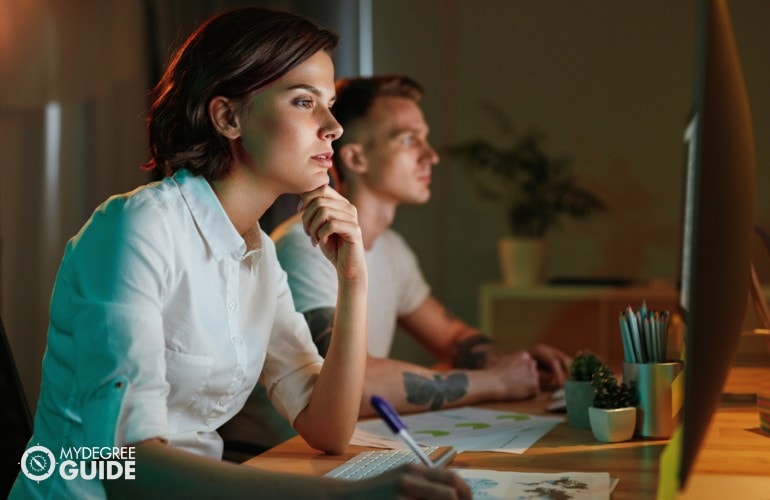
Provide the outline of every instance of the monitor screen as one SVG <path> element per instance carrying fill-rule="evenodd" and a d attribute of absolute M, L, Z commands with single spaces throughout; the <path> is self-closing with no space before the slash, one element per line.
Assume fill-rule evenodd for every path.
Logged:
<path fill-rule="evenodd" d="M 738 344 L 747 303 L 750 280 L 750 251 L 754 222 L 754 149 L 749 106 L 728 10 L 724 0 L 699 0 L 697 17 L 696 64 L 694 103 L 691 118 L 685 132 L 687 154 L 683 235 L 681 262 L 681 310 L 685 325 L 685 390 L 681 424 L 681 451 L 678 474 L 679 486 L 683 488 L 716 407 Z"/>

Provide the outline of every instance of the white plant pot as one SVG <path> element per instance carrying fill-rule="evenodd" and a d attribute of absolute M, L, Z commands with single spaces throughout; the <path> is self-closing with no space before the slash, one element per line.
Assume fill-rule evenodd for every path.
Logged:
<path fill-rule="evenodd" d="M 546 258 L 546 240 L 541 238 L 516 238 L 509 237 L 498 240 L 498 252 L 504 283 L 508 286 L 531 286 L 542 282 Z"/>
<path fill-rule="evenodd" d="M 608 409 L 598 408 L 591 406 L 589 409 L 589 415 L 590 425 L 594 436 L 597 440 L 605 442 L 618 442 L 630 440 L 634 433 L 637 415 L 637 411 L 635 407 L 630 407 L 614 409 Z"/>

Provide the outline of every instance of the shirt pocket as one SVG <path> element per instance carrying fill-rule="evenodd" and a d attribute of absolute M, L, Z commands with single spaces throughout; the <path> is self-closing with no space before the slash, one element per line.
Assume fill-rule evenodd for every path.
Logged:
<path fill-rule="evenodd" d="M 165 353 L 166 365 L 166 379 L 170 386 L 168 401 L 169 412 L 179 411 L 194 405 L 203 392 L 210 377 L 214 356 L 188 354 L 166 349 Z"/>

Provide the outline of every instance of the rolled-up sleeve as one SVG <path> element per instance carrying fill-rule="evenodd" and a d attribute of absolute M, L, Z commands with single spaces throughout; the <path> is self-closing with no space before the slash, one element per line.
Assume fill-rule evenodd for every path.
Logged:
<path fill-rule="evenodd" d="M 162 208 L 155 204 L 138 205 L 124 211 L 125 199 L 115 197 L 103 205 L 79 234 L 72 240 L 63 260 L 54 300 L 61 302 L 52 306 L 52 312 L 62 314 L 57 318 L 62 331 L 71 333 L 75 359 L 74 375 L 80 399 L 82 424 L 86 442 L 93 445 L 118 446 L 166 435 L 168 428 L 166 403 L 169 387 L 165 377 L 164 338 L 161 304 L 168 272 L 170 237 L 156 213 Z M 69 310 L 70 320 L 63 319 Z"/>

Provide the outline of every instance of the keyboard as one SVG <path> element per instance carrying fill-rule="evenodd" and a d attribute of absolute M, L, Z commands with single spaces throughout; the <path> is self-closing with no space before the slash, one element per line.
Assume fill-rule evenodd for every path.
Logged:
<path fill-rule="evenodd" d="M 359 480 L 375 476 L 400 466 L 412 463 L 420 463 L 419 459 L 410 449 L 403 449 L 389 450 L 362 451 L 325 475 L 327 477 L 349 480 Z M 439 447 L 434 446 L 422 448 L 436 467 L 444 467 L 449 464 L 456 454 L 456 449 L 447 446 Z"/>
<path fill-rule="evenodd" d="M 564 388 L 559 388 L 552 393 L 549 403 L 547 407 L 547 411 L 557 413 L 566 413 L 566 401 Z"/>

